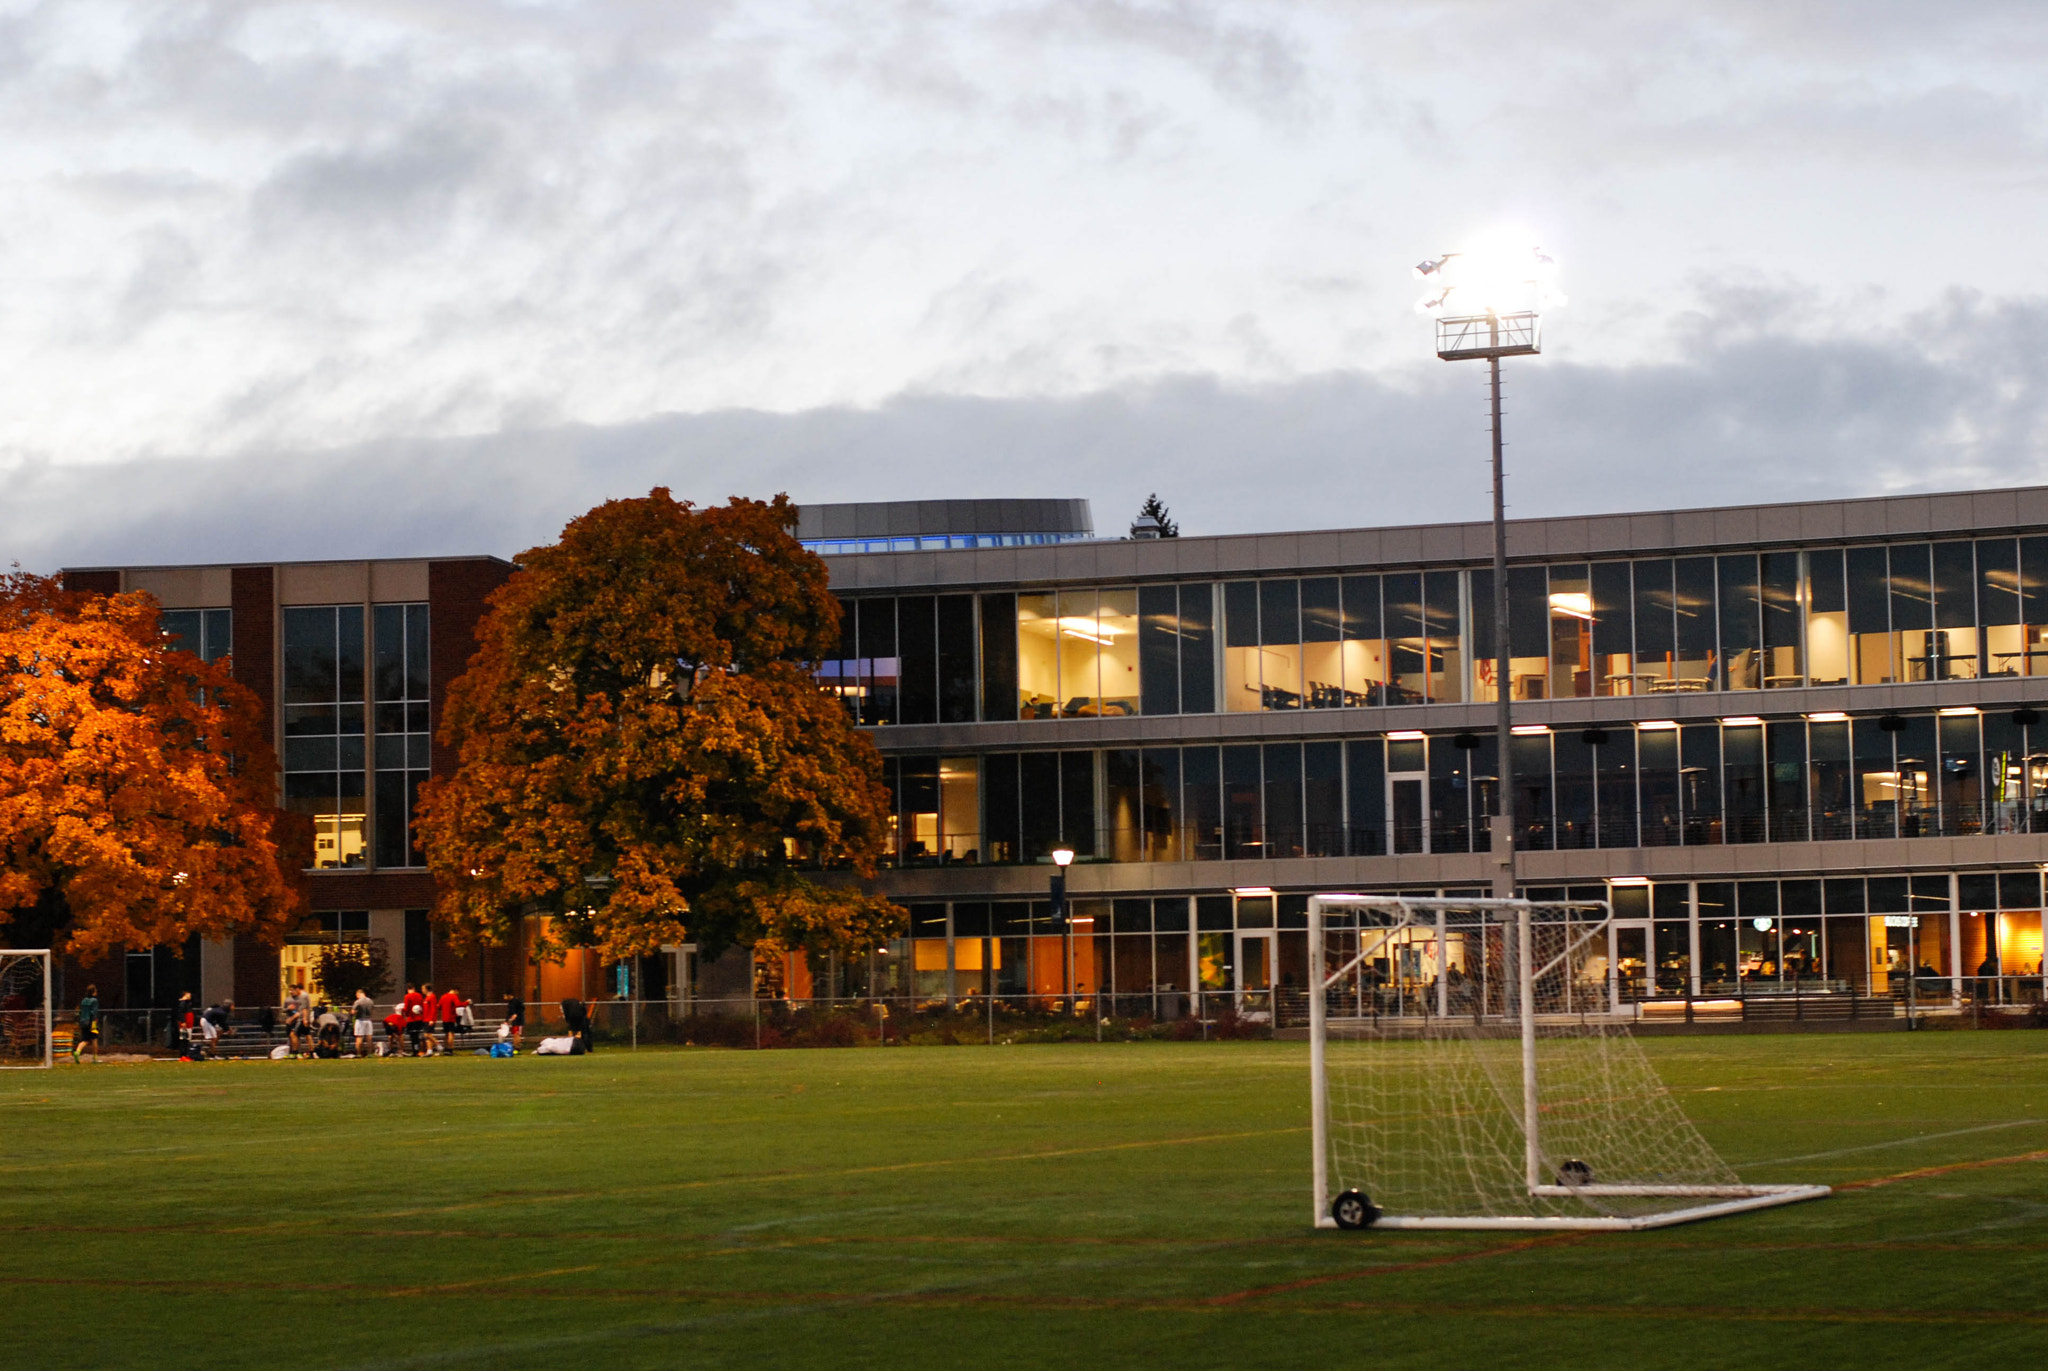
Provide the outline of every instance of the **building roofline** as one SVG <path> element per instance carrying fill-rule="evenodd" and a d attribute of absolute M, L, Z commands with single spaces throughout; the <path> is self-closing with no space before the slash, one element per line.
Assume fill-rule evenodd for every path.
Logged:
<path fill-rule="evenodd" d="M 510 560 L 490 554 L 458 554 L 373 558 L 288 559 L 280 560 L 250 560 L 231 562 L 196 562 L 78 566 L 61 566 L 56 574 L 107 572 L 129 573 L 180 570 L 229 570 L 253 567 L 394 565 L 418 563 L 479 562 L 493 563 L 510 568 L 514 565 Z"/>

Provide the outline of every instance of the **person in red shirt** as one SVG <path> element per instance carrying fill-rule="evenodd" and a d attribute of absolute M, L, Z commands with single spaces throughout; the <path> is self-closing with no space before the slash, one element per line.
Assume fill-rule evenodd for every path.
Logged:
<path fill-rule="evenodd" d="M 423 985 L 409 988 L 401 1003 L 400 1012 L 403 1016 L 411 1055 L 417 1056 L 422 1054 L 428 1006 L 433 1003 L 431 996 L 431 986 Z"/>
<path fill-rule="evenodd" d="M 444 1055 L 452 1054 L 452 1035 L 457 1025 L 459 1005 L 461 998 L 456 989 L 450 987 L 439 996 L 436 1009 L 436 1015 L 441 1035 L 441 1050 Z"/>
<path fill-rule="evenodd" d="M 402 1008 L 385 1017 L 384 1022 L 386 1037 L 383 1047 L 383 1055 L 395 1057 L 400 1055 L 400 1043 L 406 1022 Z"/>

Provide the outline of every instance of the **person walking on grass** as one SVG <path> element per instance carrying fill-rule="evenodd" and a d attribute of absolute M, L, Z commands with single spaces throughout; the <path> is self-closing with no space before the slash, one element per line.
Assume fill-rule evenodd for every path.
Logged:
<path fill-rule="evenodd" d="M 369 1055 L 374 1031 L 374 1005 L 366 990 L 360 987 L 351 1007 L 354 1056 L 361 1057 Z"/>
<path fill-rule="evenodd" d="M 437 1014 L 441 1035 L 441 1048 L 443 1055 L 452 1055 L 452 1038 L 456 1029 L 461 998 L 457 990 L 451 986 L 440 995 L 437 1004 Z"/>
<path fill-rule="evenodd" d="M 99 1002 L 96 991 L 96 984 L 89 984 L 77 1007 L 76 1026 L 71 1052 L 73 1063 L 79 1063 L 81 1051 L 88 1041 L 93 1045 L 93 1060 L 98 1061 L 101 1036 L 99 1028 Z"/>

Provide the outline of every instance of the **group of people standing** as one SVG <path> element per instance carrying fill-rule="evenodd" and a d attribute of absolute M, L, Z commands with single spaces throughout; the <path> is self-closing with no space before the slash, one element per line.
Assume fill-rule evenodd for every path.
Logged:
<path fill-rule="evenodd" d="M 383 1020 L 386 1036 L 382 1055 L 432 1056 L 452 1053 L 454 1034 L 471 1030 L 475 1025 L 472 1002 L 453 987 L 436 994 L 431 984 L 409 985 L 398 1005 Z M 354 1007 L 357 1055 L 364 1055 L 370 1034 L 369 1024 L 373 1009 L 366 996 L 359 995 Z"/>
<path fill-rule="evenodd" d="M 476 1028 L 474 1004 L 464 993 L 452 987 L 436 993 L 430 983 L 411 984 L 389 1014 L 380 1016 L 386 1032 L 383 1044 L 376 1042 L 377 1004 L 363 989 L 339 1011 L 299 987 L 286 996 L 282 1007 L 286 1042 L 273 1049 L 272 1056 L 328 1058 L 378 1056 L 433 1056 L 453 1053 L 456 1035 Z M 235 1032 L 233 1002 L 199 1008 L 187 991 L 172 1012 L 167 1045 L 181 1056 L 198 1059 L 211 1056 L 220 1038 Z M 96 1058 L 102 1037 L 102 1010 L 95 985 L 88 985 L 77 1007 L 70 1055 L 75 1063 L 89 1047 Z M 517 1052 L 523 1038 L 525 1004 L 517 992 L 506 995 L 504 1018 L 497 1038 Z M 278 1012 L 266 1006 L 258 1011 L 254 1029 L 268 1040 L 278 1028 Z"/>

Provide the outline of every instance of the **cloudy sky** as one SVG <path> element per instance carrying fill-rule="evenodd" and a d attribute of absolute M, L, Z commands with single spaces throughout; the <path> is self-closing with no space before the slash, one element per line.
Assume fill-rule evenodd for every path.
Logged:
<path fill-rule="evenodd" d="M 0 559 L 29 565 L 519 551 L 595 501 L 664 484 L 695 500 L 787 490 L 800 500 L 1083 494 L 1109 531 L 1156 489 L 1193 533 L 1476 517 L 1485 510 L 1483 369 L 1434 360 L 1411 263 L 1506 228 L 1556 255 L 1570 302 L 1547 319 L 1545 356 L 1508 366 L 1511 499 L 1529 514 L 2019 483 L 2048 479 L 2048 130 L 2039 75 L 2048 61 L 2048 8 L 2038 4 L 1691 0 L 1228 4 L 1142 0 L 889 4 L 369 0 L 335 3 L 0 3 Z"/>

